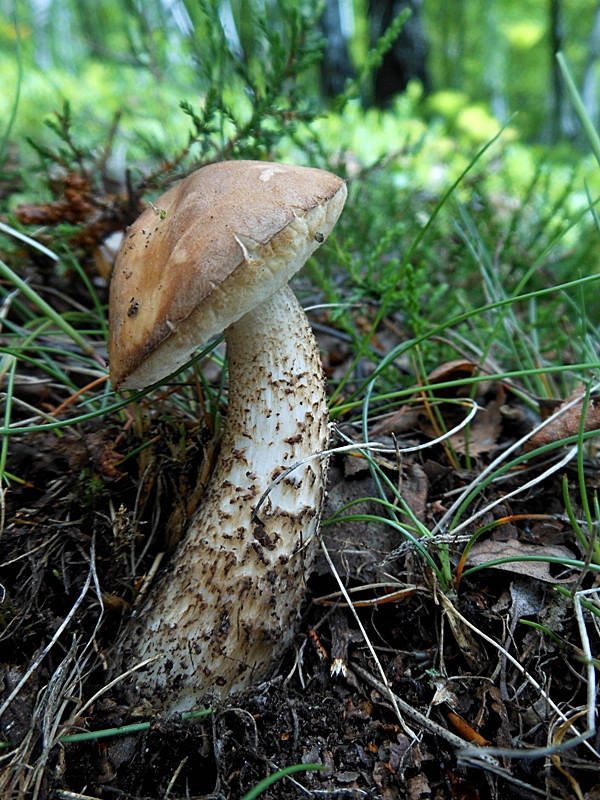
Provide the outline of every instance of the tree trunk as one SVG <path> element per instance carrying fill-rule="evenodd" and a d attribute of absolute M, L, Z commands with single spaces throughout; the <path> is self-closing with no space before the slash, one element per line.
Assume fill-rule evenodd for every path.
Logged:
<path fill-rule="evenodd" d="M 375 75 L 375 103 L 380 106 L 386 105 L 395 95 L 403 91 L 411 79 L 418 79 L 427 92 L 431 86 L 427 65 L 428 47 L 422 23 L 422 0 L 369 0 L 368 8 L 372 43 L 376 42 L 392 21 L 400 13 L 407 7 L 411 9 L 411 15 L 403 27 L 395 42 L 385 55 L 382 63 Z"/>
<path fill-rule="evenodd" d="M 596 8 L 592 30 L 589 37 L 588 52 L 585 64 L 582 85 L 582 98 L 586 109 L 593 123 L 597 126 L 599 121 L 598 106 L 598 61 L 600 54 L 600 2 Z"/>
<path fill-rule="evenodd" d="M 496 0 L 486 0 L 484 14 L 484 33 L 485 57 L 483 61 L 483 75 L 487 93 L 493 114 L 501 123 L 507 119 L 507 103 L 505 87 L 506 65 L 504 41 L 498 29 L 498 12 Z"/>
<path fill-rule="evenodd" d="M 563 41 L 563 30 L 561 0 L 550 0 L 549 11 L 549 25 L 551 68 L 551 98 L 550 121 L 550 142 L 557 142 L 564 134 L 569 135 L 570 123 L 562 79 L 556 55 L 562 49 Z"/>
<path fill-rule="evenodd" d="M 347 38 L 343 29 L 340 4 L 340 0 L 325 0 L 324 10 L 320 22 L 321 28 L 326 40 L 321 67 L 321 85 L 323 93 L 327 98 L 341 94 L 344 89 L 347 80 L 352 77 L 353 72 L 348 50 Z"/>

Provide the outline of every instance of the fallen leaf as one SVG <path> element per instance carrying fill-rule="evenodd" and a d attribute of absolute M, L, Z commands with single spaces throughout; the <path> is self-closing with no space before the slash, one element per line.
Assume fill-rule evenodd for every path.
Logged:
<path fill-rule="evenodd" d="M 485 408 L 480 409 L 468 428 L 468 433 L 462 430 L 450 437 L 454 450 L 462 454 L 468 452 L 472 458 L 484 453 L 488 452 L 496 447 L 502 428 L 502 415 L 500 409 L 500 404 L 496 401 L 490 401 Z"/>
<path fill-rule="evenodd" d="M 444 605 L 444 609 L 450 629 L 459 648 L 463 657 L 472 669 L 479 670 L 486 661 L 486 656 L 484 651 L 469 628 L 464 623 L 454 607 L 446 598 Z"/>
<path fill-rule="evenodd" d="M 428 383 L 432 384 L 459 380 L 471 377 L 481 370 L 479 365 L 465 359 L 455 359 L 444 363 L 436 367 L 428 375 Z M 469 396 L 471 391 L 471 384 L 466 383 L 464 386 L 452 387 L 442 390 L 438 390 L 440 395 L 445 393 L 449 396 Z M 491 386 L 491 381 L 483 381 L 476 384 L 476 395 L 481 396 L 487 393 Z M 499 371 L 491 364 L 486 364 L 485 366 L 491 373 Z"/>
<path fill-rule="evenodd" d="M 467 562 L 468 566 L 479 565 L 501 558 L 515 558 L 515 561 L 492 565 L 491 568 L 503 570 L 528 576 L 537 580 L 552 583 L 569 583 L 575 578 L 555 578 L 550 571 L 551 563 L 544 561 L 522 561 L 517 559 L 530 556 L 563 560 L 575 558 L 574 553 L 565 547 L 558 545 L 539 545 L 526 543 L 515 539 L 504 541 L 490 539 L 475 543 L 469 552 Z"/>
<path fill-rule="evenodd" d="M 480 407 L 468 426 L 447 438 L 455 451 L 461 454 L 468 452 L 471 457 L 475 457 L 483 453 L 489 452 L 495 448 L 500 437 L 502 429 L 502 415 L 499 401 L 492 400 L 484 407 Z M 445 404 L 441 409 L 447 430 L 453 428 L 460 424 L 470 409 L 465 406 L 459 408 L 455 405 Z M 433 425 L 431 421 L 423 417 L 420 422 L 421 430 L 428 436 L 434 437 L 439 435 L 439 430 Z"/>
<path fill-rule="evenodd" d="M 431 789 L 427 777 L 422 773 L 408 779 L 408 796 L 409 800 L 420 800 L 431 796 Z"/>
<path fill-rule="evenodd" d="M 579 432 L 583 402 L 583 396 L 581 399 L 551 422 L 534 434 L 524 445 L 524 450 L 529 451 L 575 434 Z M 594 397 L 589 399 L 583 428 L 585 432 L 600 428 L 600 398 Z M 579 386 L 575 391 L 556 408 L 551 409 L 551 415 L 561 408 L 565 407 L 583 392 Z"/>
<path fill-rule="evenodd" d="M 379 422 L 369 430 L 369 438 L 374 439 L 378 438 L 385 434 L 392 434 L 398 436 L 402 435 L 414 430 L 418 427 L 419 418 L 423 413 L 423 403 L 409 404 L 404 405 L 398 410 L 382 416 Z"/>
<path fill-rule="evenodd" d="M 458 704 L 458 699 L 454 687 L 451 687 L 450 682 L 441 676 L 437 676 L 432 682 L 436 689 L 433 697 L 430 701 L 430 706 L 434 707 L 441 704 L 447 704 L 451 707 L 456 707 Z"/>

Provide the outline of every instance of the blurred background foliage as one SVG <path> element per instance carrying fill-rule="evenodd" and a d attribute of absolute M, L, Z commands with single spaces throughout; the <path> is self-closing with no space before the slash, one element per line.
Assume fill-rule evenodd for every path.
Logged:
<path fill-rule="evenodd" d="M 313 53 L 322 46 L 326 55 L 322 66 L 305 64 L 295 88 L 294 102 L 331 107 L 348 82 L 364 73 L 370 48 L 405 7 L 412 13 L 378 68 L 360 84 L 361 109 L 393 107 L 392 117 L 442 125 L 444 133 L 483 141 L 510 119 L 512 134 L 527 143 L 560 145 L 578 138 L 578 128 L 557 72 L 554 53 L 564 49 L 592 121 L 598 122 L 598 78 L 600 47 L 600 4 L 595 0 L 567 3 L 562 0 L 186 0 L 18 0 L 0 0 L 0 118 L 10 120 L 17 91 L 20 95 L 12 137 L 36 134 L 42 119 L 69 99 L 75 116 L 84 118 L 91 138 L 118 110 L 122 129 L 135 128 L 137 143 L 159 148 L 186 140 L 186 126 L 177 108 L 180 100 L 201 103 L 210 87 L 229 87 L 237 105 L 255 103 L 270 77 L 267 63 L 277 56 L 265 34 L 278 34 L 283 49 L 291 36 L 311 36 Z M 114 158 L 141 155 L 132 141 L 124 142 Z M 389 120 L 386 128 L 373 134 L 397 143 L 398 133 Z M 247 91 L 247 77 L 254 83 L 254 96 Z M 402 108 L 393 103 L 403 93 Z M 298 17 L 295 32 L 290 19 Z"/>

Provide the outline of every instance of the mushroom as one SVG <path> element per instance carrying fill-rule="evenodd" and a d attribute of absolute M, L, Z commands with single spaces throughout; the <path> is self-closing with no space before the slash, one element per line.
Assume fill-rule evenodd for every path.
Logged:
<path fill-rule="evenodd" d="M 134 676 L 136 691 L 172 710 L 188 710 L 209 693 L 220 697 L 266 679 L 293 639 L 306 581 L 314 557 L 326 475 L 325 459 L 310 459 L 285 475 L 287 468 L 327 448 L 328 416 L 319 351 L 306 317 L 287 282 L 329 234 L 342 210 L 347 193 L 345 183 L 335 175 L 318 169 L 264 162 L 229 161 L 203 167 L 169 189 L 128 229 L 116 262 L 110 289 L 109 351 L 111 377 L 114 387 L 137 388 L 152 384 L 182 366 L 199 346 L 225 329 L 229 369 L 228 411 L 219 456 L 208 488 L 165 572 L 145 604 L 133 615 L 117 648 L 117 661 L 123 668 L 155 655 L 154 662 Z"/>

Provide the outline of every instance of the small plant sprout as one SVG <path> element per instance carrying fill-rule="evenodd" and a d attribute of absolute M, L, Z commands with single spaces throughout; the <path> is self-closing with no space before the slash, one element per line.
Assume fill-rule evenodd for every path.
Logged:
<path fill-rule="evenodd" d="M 265 679 L 293 638 L 306 577 L 314 556 L 326 475 L 325 461 L 312 459 L 274 483 L 289 466 L 327 447 L 328 415 L 319 352 L 304 312 L 286 283 L 333 229 L 346 199 L 346 186 L 340 178 L 321 170 L 265 162 L 235 161 L 207 165 L 172 187 L 155 203 L 166 215 L 147 209 L 127 232 L 116 263 L 110 294 L 110 366 L 113 385 L 130 389 L 150 385 L 184 364 L 197 347 L 225 329 L 229 364 L 229 393 L 227 419 L 218 462 L 203 501 L 157 587 L 128 625 L 118 650 L 122 667 L 157 655 L 146 671 L 135 676 L 137 691 L 171 709 L 187 710 L 206 694 L 224 695 Z"/>

